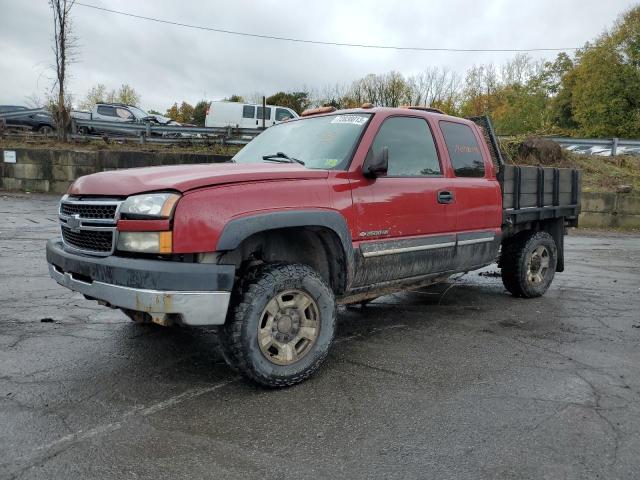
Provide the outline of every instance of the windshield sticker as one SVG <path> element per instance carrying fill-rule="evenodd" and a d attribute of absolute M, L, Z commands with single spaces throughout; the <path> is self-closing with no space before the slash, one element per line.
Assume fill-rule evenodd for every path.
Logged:
<path fill-rule="evenodd" d="M 365 124 L 368 120 L 368 116 L 350 115 L 338 115 L 329 123 L 336 124 L 352 124 L 361 126 Z"/>
<path fill-rule="evenodd" d="M 326 160 L 325 161 L 325 167 L 328 168 L 334 168 L 338 163 L 338 159 L 328 159 Z"/>

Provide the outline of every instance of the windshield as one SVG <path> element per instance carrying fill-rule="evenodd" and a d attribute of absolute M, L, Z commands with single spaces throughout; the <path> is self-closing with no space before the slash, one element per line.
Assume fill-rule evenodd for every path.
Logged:
<path fill-rule="evenodd" d="M 262 157 L 275 157 L 280 153 L 304 162 L 305 166 L 312 169 L 345 169 L 349 161 L 354 148 L 372 114 L 356 114 L 332 115 L 305 118 L 276 125 L 266 130 L 258 136 L 232 158 L 237 163 L 251 163 L 269 161 Z M 282 159 L 287 157 L 278 157 Z"/>
<path fill-rule="evenodd" d="M 148 113 L 144 111 L 139 108 L 131 106 L 128 106 L 129 110 L 133 113 L 135 117 L 139 119 L 144 118 L 149 116 Z"/>

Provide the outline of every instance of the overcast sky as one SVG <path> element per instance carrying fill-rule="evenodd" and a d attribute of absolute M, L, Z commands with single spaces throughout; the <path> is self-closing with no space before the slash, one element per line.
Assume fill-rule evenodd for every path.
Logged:
<path fill-rule="evenodd" d="M 127 82 L 141 94 L 141 107 L 164 111 L 174 101 L 196 102 L 201 99 L 219 99 L 232 94 L 272 93 L 306 86 L 320 88 L 328 84 L 347 83 L 368 73 L 383 73 L 394 69 L 406 75 L 416 73 L 430 66 L 445 66 L 462 73 L 471 65 L 491 62 L 499 64 L 515 55 L 508 53 L 462 53 L 398 51 L 315 45 L 234 36 L 140 20 L 75 5 L 72 11 L 75 34 L 78 38 L 77 63 L 72 65 L 69 89 L 76 98 L 81 98 L 92 85 L 103 82 L 110 89 Z M 623 0 L 543 0 L 515 1 L 439 0 L 355 1 L 340 0 L 294 1 L 290 0 L 230 1 L 174 0 L 85 0 L 86 3 L 145 16 L 216 28 L 287 37 L 349 43 L 458 48 L 552 48 L 581 46 L 612 25 L 619 13 L 638 2 Z M 42 97 L 51 84 L 53 55 L 51 51 L 52 15 L 46 0 L 0 0 L 0 104 L 23 104 L 32 93 Z M 532 53 L 533 58 L 553 58 L 557 52 Z"/>

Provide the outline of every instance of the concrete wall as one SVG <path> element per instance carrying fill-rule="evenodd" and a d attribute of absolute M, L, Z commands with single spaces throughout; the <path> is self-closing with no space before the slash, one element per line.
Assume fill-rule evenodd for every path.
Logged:
<path fill-rule="evenodd" d="M 205 163 L 221 162 L 227 160 L 229 156 L 187 153 L 159 152 L 118 151 L 111 150 L 85 151 L 53 150 L 42 148 L 16 148 L 7 150 L 16 152 L 16 163 L 6 163 L 4 151 L 0 149 L 0 189 L 48 193 L 64 193 L 73 180 L 81 176 L 101 171 L 117 169 L 161 165 Z"/>
<path fill-rule="evenodd" d="M 580 227 L 603 228 L 640 229 L 640 195 L 617 193 L 583 193 L 581 198 L 582 206 L 582 212 L 580 216 L 579 223 Z"/>

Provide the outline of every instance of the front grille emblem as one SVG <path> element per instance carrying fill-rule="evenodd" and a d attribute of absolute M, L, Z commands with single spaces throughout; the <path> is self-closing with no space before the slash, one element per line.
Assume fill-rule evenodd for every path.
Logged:
<path fill-rule="evenodd" d="M 72 230 L 74 232 L 80 232 L 81 222 L 79 213 L 74 215 L 68 217 L 68 218 L 65 226 Z"/>

